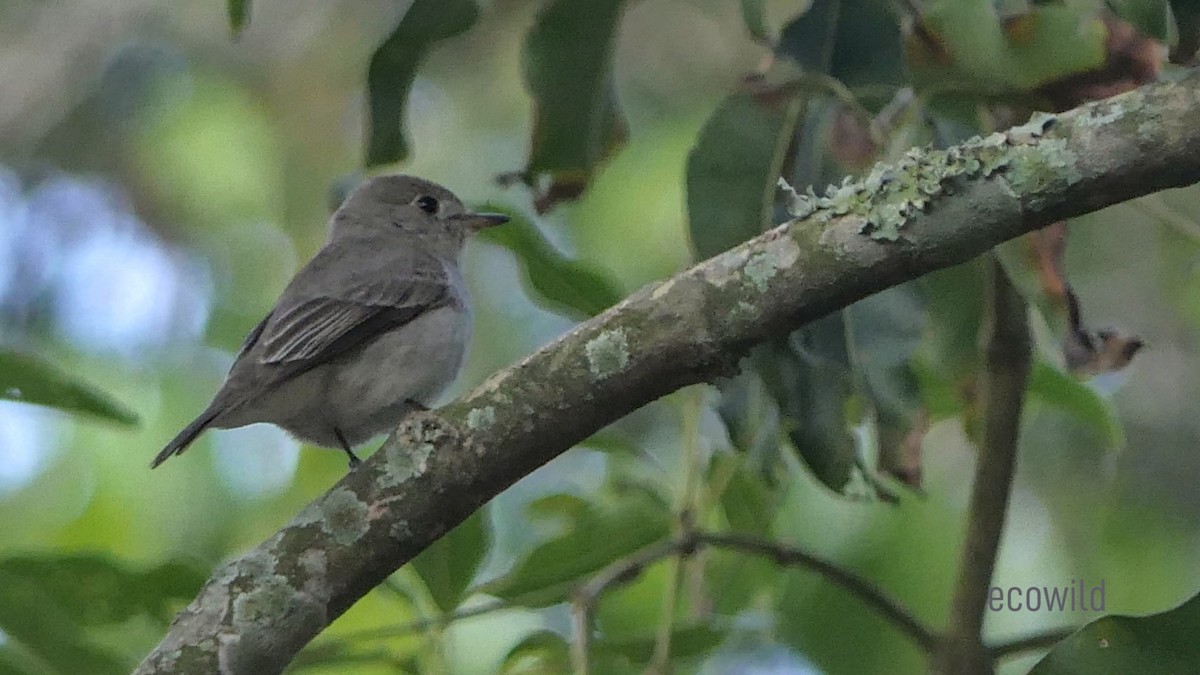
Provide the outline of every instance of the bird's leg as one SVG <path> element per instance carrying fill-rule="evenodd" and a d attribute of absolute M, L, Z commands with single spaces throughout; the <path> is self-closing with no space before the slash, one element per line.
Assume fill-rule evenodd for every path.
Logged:
<path fill-rule="evenodd" d="M 339 428 L 335 427 L 333 430 L 336 437 L 349 459 L 349 467 L 352 469 L 359 465 L 361 461 L 353 452 L 343 434 Z"/>

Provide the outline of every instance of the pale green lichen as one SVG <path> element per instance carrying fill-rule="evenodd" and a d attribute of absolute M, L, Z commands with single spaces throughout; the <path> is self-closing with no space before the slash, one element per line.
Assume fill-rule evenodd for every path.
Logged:
<path fill-rule="evenodd" d="M 1019 195 L 1037 194 L 1055 181 L 1066 180 L 1069 185 L 1081 179 L 1074 154 L 1063 139 L 1047 138 L 1044 134 L 1059 121 L 1055 114 L 1033 113 L 1028 123 L 1010 129 L 1007 134 L 995 133 L 985 137 L 975 137 L 946 150 L 911 149 L 895 164 L 878 163 L 861 182 L 844 181 L 840 186 L 830 186 L 823 197 L 816 196 L 810 188 L 802 195 L 783 182 L 779 183 L 789 195 L 789 210 L 796 219 L 807 218 L 822 224 L 846 215 L 860 216 L 862 224 L 860 232 L 880 241 L 897 241 L 909 220 L 949 192 L 956 181 L 989 177 L 1002 171 L 1009 177 L 1003 187 Z M 762 291 L 772 270 L 753 258 L 747 265 L 747 275 Z M 1097 113 L 1102 122 L 1112 121 L 1124 114 L 1124 107 Z"/>
<path fill-rule="evenodd" d="M 1062 139 L 1051 138 L 1043 140 L 1035 146 L 1019 146 L 1013 149 L 1011 163 L 1005 176 L 1014 190 L 1025 198 L 1036 201 L 1040 195 L 1052 189 L 1055 185 L 1065 181 L 1067 185 L 1072 185 L 1083 179 L 1077 167 L 1077 156 L 1070 150 L 1066 141 Z"/>
<path fill-rule="evenodd" d="M 255 587 L 236 596 L 233 603 L 232 625 L 241 632 L 254 629 L 265 619 L 283 616 L 297 604 L 296 591 L 289 583 L 286 577 L 279 575 L 271 575 L 255 579 Z"/>
<path fill-rule="evenodd" d="M 413 479 L 425 473 L 428 469 L 429 459 L 432 455 L 436 446 L 431 440 L 425 440 L 412 446 L 400 443 L 390 443 L 386 449 L 387 465 L 386 484 L 393 486 Z"/>
<path fill-rule="evenodd" d="M 989 177 L 1006 166 L 1009 140 L 1004 134 L 994 133 L 984 138 L 976 137 L 947 150 L 911 149 L 895 164 L 878 163 L 860 183 L 845 179 L 841 185 L 828 188 L 824 197 L 817 197 L 810 188 L 803 196 L 790 189 L 790 212 L 797 218 L 811 218 L 823 224 L 843 215 L 856 215 L 862 219 L 861 232 L 879 240 L 896 241 L 901 235 L 901 230 L 909 219 L 917 213 L 926 209 L 938 198 L 946 193 L 949 183 L 957 179 Z M 1021 134 L 1031 138 L 1041 133 L 1054 120 L 1040 119 L 1031 123 Z"/>
<path fill-rule="evenodd" d="M 254 549 L 233 563 L 228 572 L 234 576 L 255 577 L 265 577 L 275 573 L 275 557 L 259 549 Z"/>
<path fill-rule="evenodd" d="M 486 406 L 482 408 L 472 408 L 467 415 L 467 427 L 473 430 L 480 430 L 488 428 L 495 423 L 496 415 L 495 408 L 491 406 Z"/>
<path fill-rule="evenodd" d="M 1022 125 L 1015 126 L 1010 129 L 1007 136 L 1009 142 L 1015 145 L 1027 145 L 1035 142 L 1045 134 L 1057 121 L 1057 115 L 1036 110 L 1030 117 L 1029 121 Z"/>
<path fill-rule="evenodd" d="M 769 285 L 770 280 L 778 273 L 779 269 L 771 255 L 765 252 L 760 252 L 750 257 L 743 268 L 746 276 L 759 292 L 765 292 Z"/>
<path fill-rule="evenodd" d="M 1126 111 L 1121 105 L 1114 103 L 1109 103 L 1095 106 L 1089 109 L 1088 114 L 1083 114 L 1076 117 L 1074 122 L 1079 126 L 1085 128 L 1094 128 L 1113 123 L 1119 120 L 1125 115 Z"/>
<path fill-rule="evenodd" d="M 586 343 L 584 349 L 590 372 L 595 379 L 603 379 L 621 371 L 628 365 L 630 358 L 626 333 L 624 327 L 604 331 Z"/>
<path fill-rule="evenodd" d="M 317 504 L 320 514 L 319 523 L 322 530 L 329 534 L 337 543 L 344 546 L 353 544 L 369 530 L 368 506 L 353 492 L 346 488 L 337 488 L 329 493 Z"/>

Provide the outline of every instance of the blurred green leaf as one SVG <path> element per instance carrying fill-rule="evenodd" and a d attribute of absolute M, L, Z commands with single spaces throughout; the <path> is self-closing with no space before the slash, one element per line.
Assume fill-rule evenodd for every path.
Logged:
<path fill-rule="evenodd" d="M 251 0 L 227 0 L 227 10 L 228 18 L 231 30 L 236 39 L 248 23 Z"/>
<path fill-rule="evenodd" d="M 1175 19 L 1178 36 L 1177 41 L 1171 52 L 1171 61 L 1177 63 L 1186 63 L 1191 61 L 1200 47 L 1200 3 L 1196 0 L 1170 0 L 1170 6 Z"/>
<path fill-rule="evenodd" d="M 1129 22 L 1142 34 L 1164 43 L 1168 42 L 1171 36 L 1171 20 L 1170 3 L 1166 0 L 1106 0 L 1105 4 L 1119 17 Z"/>
<path fill-rule="evenodd" d="M 204 581 L 204 574 L 183 564 L 170 563 L 145 571 L 133 571 L 100 556 L 31 557 L 0 559 L 0 630 L 40 662 L 62 673 L 113 673 L 128 672 L 129 665 L 89 641 L 85 628 L 124 622 L 138 616 L 149 617 L 165 626 L 179 603 L 191 599 Z"/>
<path fill-rule="evenodd" d="M 720 499 L 721 505 L 731 529 L 736 532 L 759 535 L 765 535 L 769 533 L 782 497 L 782 491 L 774 489 L 764 480 L 760 474 L 747 469 L 748 459 L 745 454 L 733 455 L 726 454 L 714 458 L 714 474 L 720 474 L 723 466 L 734 465 L 731 474 Z"/>
<path fill-rule="evenodd" d="M 890 468 L 898 466 L 906 449 L 900 445 L 914 428 L 920 404 L 919 382 L 910 364 L 924 332 L 925 310 L 917 286 L 910 283 L 884 291 L 807 325 L 758 359 L 755 366 L 780 406 L 789 436 L 802 458 L 820 481 L 836 491 L 844 490 L 859 459 L 859 447 L 851 428 L 863 423 L 872 424 L 879 446 L 880 464 Z"/>
<path fill-rule="evenodd" d="M 502 227 L 490 228 L 480 235 L 483 239 L 504 247 L 514 252 L 528 287 L 554 310 L 579 318 L 586 318 L 597 314 L 617 303 L 624 296 L 615 280 L 601 268 L 583 261 L 570 259 L 558 252 L 529 219 L 507 209 L 491 209 L 509 214 L 511 220 Z"/>
<path fill-rule="evenodd" d="M 980 327 L 983 320 L 984 275 L 981 258 L 967 263 L 935 272 L 912 282 L 919 286 L 926 301 L 926 315 L 929 327 L 919 351 L 914 371 L 918 378 L 923 405 L 934 421 L 962 415 L 962 422 L 969 436 L 976 438 L 975 433 L 979 431 L 980 403 L 974 392 L 982 364 L 979 348 Z"/>
<path fill-rule="evenodd" d="M 1083 3 L 1033 5 L 1022 15 L 1000 19 L 989 0 L 932 0 L 923 4 L 922 33 L 908 36 L 906 54 L 914 82 L 933 92 L 962 91 L 985 97 L 991 97 L 1030 91 L 1059 79 L 1100 67 L 1104 62 L 1107 31 L 1094 6 Z M 921 35 L 931 36 L 937 43 L 930 45 Z"/>
<path fill-rule="evenodd" d="M 416 557 L 412 563 L 439 609 L 444 613 L 449 613 L 458 607 L 465 598 L 465 594 L 489 548 L 491 539 L 485 509 L 481 509 L 470 516 L 457 527 L 439 539 Z"/>
<path fill-rule="evenodd" d="M 475 23 L 479 12 L 474 0 L 414 0 L 390 36 L 377 48 L 370 61 L 367 76 L 367 87 L 369 119 L 365 165 L 369 167 L 397 162 L 406 158 L 410 152 L 404 131 L 407 99 L 420 62 L 435 43 L 462 33 Z"/>
<path fill-rule="evenodd" d="M 125 425 L 137 425 L 138 415 L 105 393 L 85 383 L 78 380 L 49 363 L 37 357 L 0 348 L 0 399 L 16 401 L 50 407 L 74 413 L 81 413 Z"/>
<path fill-rule="evenodd" d="M 770 38 L 767 28 L 764 12 L 764 6 L 765 0 L 741 0 L 741 7 L 743 20 L 751 36 L 757 40 L 764 42 L 768 41 Z"/>
<path fill-rule="evenodd" d="M 1046 404 L 1059 408 L 1100 433 L 1111 448 L 1124 446 L 1124 431 L 1115 409 L 1111 402 L 1086 383 L 1044 362 L 1038 361 L 1033 365 L 1028 384 L 1028 395 L 1039 399 Z"/>
<path fill-rule="evenodd" d="M 537 546 L 516 563 L 512 572 L 482 585 L 475 590 L 530 607 L 548 606 L 565 600 L 575 584 L 584 581 L 610 563 L 669 535 L 671 515 L 662 505 L 637 492 L 624 493 L 612 506 L 583 502 L 575 498 L 564 502 L 565 495 L 556 496 L 551 503 L 564 506 L 561 516 L 566 523 L 566 532 Z M 545 513 L 548 507 L 533 507 Z"/>
<path fill-rule="evenodd" d="M 801 14 L 786 25 L 781 33 L 777 52 L 792 59 L 808 72 L 832 76 L 849 87 L 889 85 L 898 85 L 904 81 L 904 74 L 899 25 L 886 2 L 879 0 L 815 0 Z"/>
<path fill-rule="evenodd" d="M 1200 629 L 1200 594 L 1170 611 L 1144 617 L 1106 616 L 1092 622 L 1058 644 L 1030 671 L 1030 675 L 1092 675 L 1096 673 L 1192 673 L 1200 669 L 1200 642 L 1194 638 Z"/>
<path fill-rule="evenodd" d="M 781 428 L 778 407 L 757 373 L 752 369 L 745 369 L 737 376 L 718 383 L 720 398 L 716 410 L 724 424 L 732 447 L 747 457 L 739 461 L 752 463 L 755 474 L 767 475 L 779 457 Z M 763 358 L 756 353 L 763 348 L 755 348 L 752 352 L 751 363 L 757 363 Z M 740 466 L 739 471 L 751 470 L 749 466 Z M 719 457 L 716 466 L 721 463 Z"/>
<path fill-rule="evenodd" d="M 773 223 L 777 185 L 797 123 L 804 106 L 802 98 L 792 95 L 757 96 L 747 92 L 738 92 L 726 98 L 711 115 L 699 134 L 687 162 L 687 207 L 690 233 L 697 260 L 708 258 L 760 234 Z"/>
<path fill-rule="evenodd" d="M 708 652 L 717 646 L 724 636 L 724 632 L 705 624 L 698 624 L 689 626 L 678 627 L 672 630 L 670 644 L 670 652 L 673 658 L 684 658 Z M 656 636 L 648 635 L 639 637 L 615 639 L 601 637 L 595 641 L 593 648 L 594 652 L 618 655 L 627 660 L 630 665 L 644 665 L 653 659 L 655 648 Z"/>
<path fill-rule="evenodd" d="M 853 384 L 844 353 L 831 357 L 818 354 L 817 349 L 837 349 L 837 342 L 842 339 L 840 314 L 834 314 L 815 321 L 793 335 L 792 342 L 810 346 L 798 350 L 784 342 L 770 353 L 765 353 L 756 366 L 780 407 L 787 434 L 799 454 L 818 480 L 835 491 L 841 492 L 849 482 L 856 463 L 857 451 L 855 441 L 849 430 L 852 422 L 846 405 L 853 393 Z"/>
<path fill-rule="evenodd" d="M 501 675 L 554 675 L 570 672 L 571 668 L 569 648 L 565 640 L 557 634 L 546 630 L 530 634 L 513 647 L 506 656 L 499 670 Z"/>
<path fill-rule="evenodd" d="M 533 134 L 529 158 L 525 171 L 527 181 L 536 187 L 539 176 L 549 175 L 551 184 L 539 201 L 539 211 L 546 211 L 556 201 L 573 198 L 582 192 L 598 164 L 623 142 L 627 131 L 618 107 L 612 74 L 611 58 L 624 0 L 550 0 L 539 13 L 525 43 L 523 54 L 524 72 L 534 106 Z"/>

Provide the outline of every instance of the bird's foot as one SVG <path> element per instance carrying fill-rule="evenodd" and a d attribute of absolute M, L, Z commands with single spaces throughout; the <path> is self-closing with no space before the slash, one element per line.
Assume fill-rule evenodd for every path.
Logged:
<path fill-rule="evenodd" d="M 349 461 L 349 469 L 352 470 L 362 463 L 361 459 L 355 455 L 345 437 L 339 428 L 335 427 L 333 431 L 343 450 L 347 456 Z"/>

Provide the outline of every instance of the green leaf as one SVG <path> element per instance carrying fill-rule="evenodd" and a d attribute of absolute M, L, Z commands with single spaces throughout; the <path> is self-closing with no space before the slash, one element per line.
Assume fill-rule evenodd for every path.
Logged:
<path fill-rule="evenodd" d="M 1030 671 L 1030 675 L 1089 675 L 1097 673 L 1195 673 L 1200 662 L 1200 642 L 1194 638 L 1200 626 L 1200 594 L 1173 609 L 1156 615 L 1137 617 L 1110 615 L 1092 622 L 1057 645 Z"/>
<path fill-rule="evenodd" d="M 1142 34 L 1163 43 L 1168 42 L 1171 36 L 1171 20 L 1170 3 L 1166 0 L 1106 0 L 1106 4 L 1119 17 L 1129 22 Z"/>
<path fill-rule="evenodd" d="M 550 0 L 539 13 L 524 45 L 523 56 L 524 73 L 533 100 L 534 118 L 530 154 L 525 171 L 526 181 L 535 186 L 539 177 L 549 175 L 551 184 L 539 202 L 539 211 L 546 211 L 556 200 L 575 197 L 585 188 L 598 164 L 623 142 L 627 132 L 617 102 L 610 62 L 624 0 Z"/>
<path fill-rule="evenodd" d="M 925 309 L 916 284 L 909 283 L 879 293 L 814 322 L 796 332 L 754 364 L 780 406 L 787 432 L 801 457 L 821 482 L 839 493 L 847 486 L 855 466 L 860 463 L 860 453 L 852 428 L 864 422 L 871 424 L 879 443 L 880 464 L 889 468 L 902 465 L 897 456 L 905 450 L 900 444 L 913 427 L 920 404 L 918 381 L 911 365 L 924 331 Z"/>
<path fill-rule="evenodd" d="M 672 630 L 670 644 L 670 653 L 673 658 L 685 658 L 708 653 L 717 646 L 724 636 L 724 632 L 706 624 L 696 624 L 689 626 L 678 627 Z M 652 660 L 655 650 L 656 636 L 649 635 L 630 638 L 610 639 L 602 637 L 594 642 L 594 651 L 602 654 L 607 653 L 622 657 L 631 664 L 646 664 Z"/>
<path fill-rule="evenodd" d="M 510 215 L 511 220 L 502 227 L 490 228 L 480 235 L 482 239 L 504 247 L 514 252 L 528 288 L 553 310 L 579 318 L 586 318 L 597 314 L 617 303 L 624 296 L 616 281 L 605 271 L 595 265 L 565 257 L 549 242 L 529 219 L 507 209 L 491 209 Z"/>
<path fill-rule="evenodd" d="M 937 42 L 936 52 L 915 35 L 908 40 L 906 54 L 914 80 L 919 86 L 936 92 L 961 91 L 987 97 L 1030 91 L 1059 79 L 1098 68 L 1104 63 L 1107 31 L 1095 10 L 1084 3 L 1035 5 L 1022 15 L 1000 20 L 989 0 L 932 0 L 924 4 L 923 27 Z"/>
<path fill-rule="evenodd" d="M 227 0 L 227 10 L 228 18 L 231 30 L 235 38 L 239 36 L 249 20 L 250 6 L 252 0 Z"/>
<path fill-rule="evenodd" d="M 751 36 L 757 40 L 765 43 L 771 39 L 767 28 L 764 12 L 764 6 L 765 0 L 741 0 L 741 7 L 743 20 Z"/>
<path fill-rule="evenodd" d="M 770 532 L 782 495 L 782 491 L 773 489 L 758 473 L 748 470 L 746 455 L 729 456 L 725 455 L 714 458 L 714 465 L 736 464 L 720 499 L 721 505 L 731 529 L 735 532 L 759 535 L 766 535 Z M 714 473 L 719 473 L 721 469 L 714 469 Z"/>
<path fill-rule="evenodd" d="M 615 504 L 601 506 L 564 495 L 553 496 L 548 503 L 540 506 L 530 505 L 534 510 L 561 518 L 566 524 L 566 532 L 537 546 L 515 564 L 511 572 L 479 587 L 478 591 L 530 607 L 545 607 L 565 600 L 575 585 L 584 581 L 610 563 L 669 535 L 671 514 L 662 506 L 641 493 L 630 492 L 621 495 Z"/>
<path fill-rule="evenodd" d="M 784 27 L 781 33 L 777 52 L 792 59 L 808 72 L 832 76 L 848 86 L 900 85 L 905 80 L 899 25 L 887 4 L 878 0 L 814 0 L 803 13 Z"/>
<path fill-rule="evenodd" d="M 42 359 L 31 355 L 0 349 L 0 399 L 41 405 L 75 413 L 81 413 L 125 425 L 137 425 L 138 415 L 105 393 L 75 378 Z"/>
<path fill-rule="evenodd" d="M 68 557 L 28 556 L 0 560 L 0 630 L 19 645 L 18 656 L 22 652 L 62 673 L 127 673 L 130 666 L 88 640 L 86 628 L 121 623 L 140 616 L 148 617 L 165 626 L 177 605 L 193 596 L 204 581 L 204 574 L 188 566 L 170 563 L 145 571 L 131 570 L 101 556 L 72 556 Z"/>
<path fill-rule="evenodd" d="M 849 482 L 856 463 L 857 449 L 849 428 L 852 423 L 846 406 L 853 392 L 853 385 L 844 355 L 831 357 L 818 355 L 816 349 L 836 349 L 839 340 L 843 341 L 840 314 L 834 314 L 815 321 L 793 335 L 791 343 L 801 345 L 800 350 L 785 343 L 779 344 L 773 352 L 765 353 L 756 367 L 779 404 L 786 431 L 796 450 L 817 479 L 834 491 L 841 492 Z"/>
<path fill-rule="evenodd" d="M 687 204 L 690 234 L 697 259 L 708 258 L 760 234 L 773 223 L 777 184 L 804 105 L 803 99 L 795 95 L 757 96 L 747 92 L 738 92 L 726 98 L 711 115 L 699 134 L 687 162 Z"/>
<path fill-rule="evenodd" d="M 505 658 L 499 670 L 501 675 L 554 675 L 570 672 L 571 668 L 569 648 L 565 640 L 557 634 L 547 630 L 531 633 L 511 649 Z"/>
<path fill-rule="evenodd" d="M 1084 424 L 1099 432 L 1111 447 L 1123 447 L 1125 438 L 1123 428 L 1112 403 L 1089 385 L 1046 363 L 1040 361 L 1035 363 L 1030 374 L 1028 386 L 1028 395 L 1067 412 Z"/>
<path fill-rule="evenodd" d="M 486 519 L 486 509 L 474 513 L 453 530 L 442 537 L 415 558 L 412 563 L 439 609 L 444 613 L 449 613 L 458 607 L 465 598 L 465 594 L 490 546 L 490 532 Z"/>
<path fill-rule="evenodd" d="M 390 36 L 377 48 L 370 61 L 367 77 L 369 122 L 365 165 L 369 167 L 397 162 L 406 158 L 409 150 L 404 131 L 407 99 L 420 62 L 435 43 L 462 33 L 475 23 L 479 12 L 474 0 L 414 0 Z"/>
<path fill-rule="evenodd" d="M 1170 6 L 1175 19 L 1178 36 L 1176 43 L 1172 48 L 1171 59 L 1174 63 L 1188 63 L 1200 48 L 1200 3 L 1196 0 L 1170 0 Z"/>

